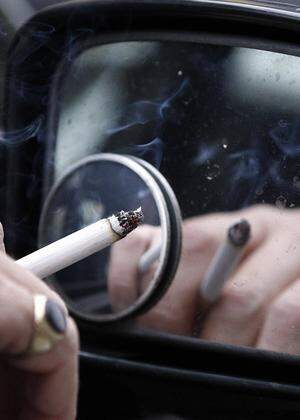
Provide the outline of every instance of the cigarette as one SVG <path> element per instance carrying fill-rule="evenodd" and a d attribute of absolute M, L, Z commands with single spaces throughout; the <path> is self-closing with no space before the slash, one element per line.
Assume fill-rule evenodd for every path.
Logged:
<path fill-rule="evenodd" d="M 111 245 L 115 242 L 123 238 L 140 225 L 143 219 L 142 209 L 140 208 L 134 211 L 122 211 L 108 218 L 101 220 L 71 234 L 36 251 L 16 261 L 21 266 L 29 270 L 40 278 L 45 278 Z"/>
<path fill-rule="evenodd" d="M 202 297 L 209 303 L 215 302 L 219 297 L 224 285 L 243 257 L 245 250 L 250 238 L 251 230 L 251 226 L 247 220 L 243 220 L 233 225 L 228 229 L 227 236 L 225 243 L 221 244 L 211 262 L 201 285 L 200 292 Z"/>
<path fill-rule="evenodd" d="M 148 271 L 151 265 L 157 260 L 158 260 L 161 252 L 161 243 L 157 243 L 159 244 L 154 245 L 147 250 L 141 257 L 139 261 L 139 265 L 138 268 L 140 273 L 142 274 Z"/>

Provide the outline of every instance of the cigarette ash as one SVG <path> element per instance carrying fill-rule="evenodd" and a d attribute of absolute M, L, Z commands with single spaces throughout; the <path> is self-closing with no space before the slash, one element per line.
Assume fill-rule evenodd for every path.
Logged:
<path fill-rule="evenodd" d="M 143 222 L 144 216 L 141 207 L 133 211 L 123 211 L 123 210 L 109 218 L 110 223 L 112 228 L 119 236 L 123 237 L 127 235 L 135 229 Z"/>

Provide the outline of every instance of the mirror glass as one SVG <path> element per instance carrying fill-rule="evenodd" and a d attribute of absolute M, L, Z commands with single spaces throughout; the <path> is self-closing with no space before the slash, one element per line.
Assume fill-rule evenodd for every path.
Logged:
<path fill-rule="evenodd" d="M 105 315 L 118 313 L 126 310 L 133 306 L 148 290 L 152 285 L 159 267 L 159 262 L 163 254 L 166 235 L 166 223 L 161 221 L 162 210 L 159 203 L 163 201 L 160 191 L 153 190 L 150 175 L 131 159 L 109 154 L 100 154 L 82 160 L 67 171 L 50 192 L 44 207 L 40 224 L 40 246 L 44 246 L 100 220 L 111 216 L 122 210 L 127 211 L 142 208 L 144 217 L 142 232 L 137 229 L 124 238 L 107 248 L 54 274 L 50 280 L 53 285 L 57 288 L 72 308 L 84 315 L 96 315 L 98 320 L 103 320 Z M 143 237 L 147 238 L 148 231 L 155 232 L 155 241 L 150 240 L 152 257 L 147 257 L 147 246 L 137 247 L 136 244 L 141 242 Z M 123 254 L 130 248 L 133 256 L 126 256 L 126 260 L 131 266 L 131 272 L 123 274 Z M 134 275 L 136 283 L 130 281 Z M 147 276 L 147 283 L 143 280 Z"/>
<path fill-rule="evenodd" d="M 170 183 L 175 192 L 183 214 L 183 252 L 177 276 L 164 298 L 146 315 L 138 319 L 141 326 L 179 334 L 196 335 L 205 339 L 277 350 L 293 352 L 299 325 L 294 322 L 294 302 L 300 302 L 297 281 L 300 276 L 299 226 L 300 180 L 300 57 L 269 51 L 220 45 L 205 45 L 195 42 L 153 41 L 133 41 L 107 44 L 84 49 L 70 65 L 56 90 L 56 142 L 49 154 L 53 179 L 58 181 L 66 167 L 91 154 L 105 151 L 141 157 L 157 167 Z M 228 228 L 242 219 L 250 224 L 251 236 L 234 267 L 228 271 L 228 278 L 214 306 L 201 296 L 201 285 L 219 248 L 226 244 Z M 124 255 L 123 273 L 129 272 L 133 249 L 127 249 Z"/>

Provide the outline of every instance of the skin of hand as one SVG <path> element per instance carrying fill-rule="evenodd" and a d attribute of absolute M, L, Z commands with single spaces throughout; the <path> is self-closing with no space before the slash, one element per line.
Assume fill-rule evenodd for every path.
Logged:
<path fill-rule="evenodd" d="M 34 317 L 33 294 L 43 294 L 57 302 L 64 311 L 66 311 L 65 305 L 60 298 L 39 279 L 29 272 L 20 267 L 4 253 L 3 230 L 0 225 L 0 339 L 0 418 L 8 420 L 74 420 L 76 416 L 78 385 L 78 356 L 79 342 L 77 329 L 72 319 L 67 317 L 67 327 L 64 338 L 50 351 L 42 355 L 28 356 L 24 355 L 33 334 Z"/>
<path fill-rule="evenodd" d="M 202 320 L 200 338 L 212 341 L 238 345 L 248 346 L 300 355 L 300 210 L 280 210 L 274 207 L 260 205 L 236 212 L 218 213 L 186 220 L 183 224 L 183 250 L 178 270 L 171 286 L 159 303 L 147 313 L 137 320 L 141 326 L 178 334 L 192 335 L 195 330 L 196 320 L 206 311 Z M 146 289 L 153 274 L 155 263 L 142 279 L 138 272 L 138 262 L 141 256 L 156 240 L 158 229 L 149 225 L 140 228 L 132 235 L 117 244 L 112 252 L 109 276 L 109 289 L 112 302 L 116 309 L 124 309 L 138 297 L 138 284 L 142 291 Z M 208 307 L 201 297 L 199 292 L 202 279 L 218 247 L 225 239 L 228 226 L 242 219 L 247 219 L 251 225 L 251 237 L 243 259 L 238 267 L 226 284 L 218 301 Z"/>

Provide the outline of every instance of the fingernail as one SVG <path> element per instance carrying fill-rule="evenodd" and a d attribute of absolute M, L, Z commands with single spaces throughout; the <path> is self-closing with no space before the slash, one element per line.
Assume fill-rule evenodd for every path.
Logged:
<path fill-rule="evenodd" d="M 50 299 L 48 299 L 46 303 L 45 313 L 46 317 L 47 320 L 50 326 L 59 334 L 63 334 L 66 330 L 67 324 L 67 320 L 66 315 L 61 307 L 54 301 Z"/>

